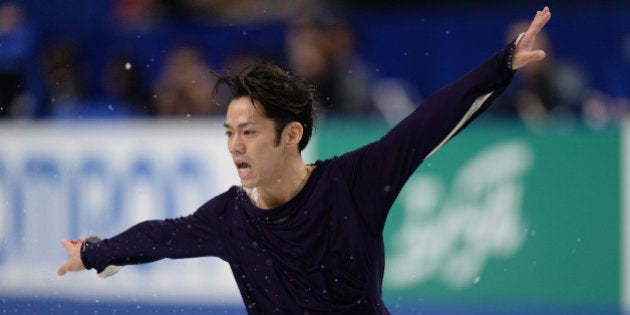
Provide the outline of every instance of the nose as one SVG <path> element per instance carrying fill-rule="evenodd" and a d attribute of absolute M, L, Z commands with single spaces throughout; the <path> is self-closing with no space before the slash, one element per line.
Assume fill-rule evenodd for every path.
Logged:
<path fill-rule="evenodd" d="M 241 154 L 245 153 L 245 147 L 243 142 L 242 139 L 238 133 L 234 133 L 228 140 L 228 148 L 229 152 L 233 155 L 241 155 Z"/>

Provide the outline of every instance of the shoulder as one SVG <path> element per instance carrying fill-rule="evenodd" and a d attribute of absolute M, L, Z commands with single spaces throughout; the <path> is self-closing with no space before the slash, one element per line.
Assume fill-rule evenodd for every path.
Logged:
<path fill-rule="evenodd" d="M 207 201 L 201 206 L 197 209 L 197 214 L 223 212 L 229 206 L 233 204 L 246 193 L 243 190 L 240 186 L 232 186 L 226 191 L 214 197 Z"/>

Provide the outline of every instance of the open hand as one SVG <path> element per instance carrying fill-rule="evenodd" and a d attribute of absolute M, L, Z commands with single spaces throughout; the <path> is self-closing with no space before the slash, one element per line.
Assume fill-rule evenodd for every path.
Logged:
<path fill-rule="evenodd" d="M 58 275 L 61 276 L 65 275 L 68 271 L 76 272 L 81 271 L 86 269 L 83 264 L 80 254 L 82 244 L 86 239 L 82 237 L 77 241 L 69 241 L 65 239 L 61 241 L 62 246 L 65 248 L 68 254 L 69 258 L 64 264 L 60 266 L 57 272 Z"/>
<path fill-rule="evenodd" d="M 519 42 L 517 43 L 512 60 L 512 68 L 515 70 L 524 66 L 531 62 L 541 60 L 545 58 L 545 52 L 542 50 L 532 50 L 536 36 L 544 26 L 551 18 L 551 13 L 548 7 L 544 7 L 543 11 L 538 11 L 528 29 L 524 34 Z"/>

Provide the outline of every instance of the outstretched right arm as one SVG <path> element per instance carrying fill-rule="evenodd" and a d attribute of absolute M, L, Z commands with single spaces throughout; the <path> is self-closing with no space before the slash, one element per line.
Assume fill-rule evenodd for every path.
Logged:
<path fill-rule="evenodd" d="M 63 275 L 69 271 L 81 271 L 87 269 L 94 269 L 100 274 L 109 266 L 120 266 L 147 263 L 166 258 L 174 259 L 207 256 L 215 256 L 225 259 L 225 225 L 222 225 L 219 218 L 223 217 L 222 213 L 226 207 L 224 194 L 207 202 L 194 213 L 188 216 L 174 219 L 154 220 L 142 222 L 115 236 L 87 246 L 84 238 L 79 241 L 71 241 L 63 240 L 62 244 L 68 253 L 69 259 L 58 270 L 58 275 Z"/>

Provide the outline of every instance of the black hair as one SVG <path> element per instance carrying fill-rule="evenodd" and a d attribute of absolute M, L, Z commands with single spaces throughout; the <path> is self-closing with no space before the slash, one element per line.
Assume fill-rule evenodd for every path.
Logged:
<path fill-rule="evenodd" d="M 267 117 L 273 120 L 276 128 L 276 145 L 279 145 L 281 134 L 286 125 L 294 121 L 300 123 L 303 128 L 303 135 L 298 145 L 300 153 L 307 145 L 313 133 L 316 114 L 314 106 L 317 93 L 314 86 L 302 78 L 291 74 L 274 64 L 262 62 L 249 66 L 236 75 L 228 74 L 223 75 L 211 70 L 218 79 L 213 92 L 217 93 L 220 85 L 227 85 L 230 89 L 230 101 L 245 96 L 250 96 L 253 105 L 257 100 L 263 107 Z"/>

